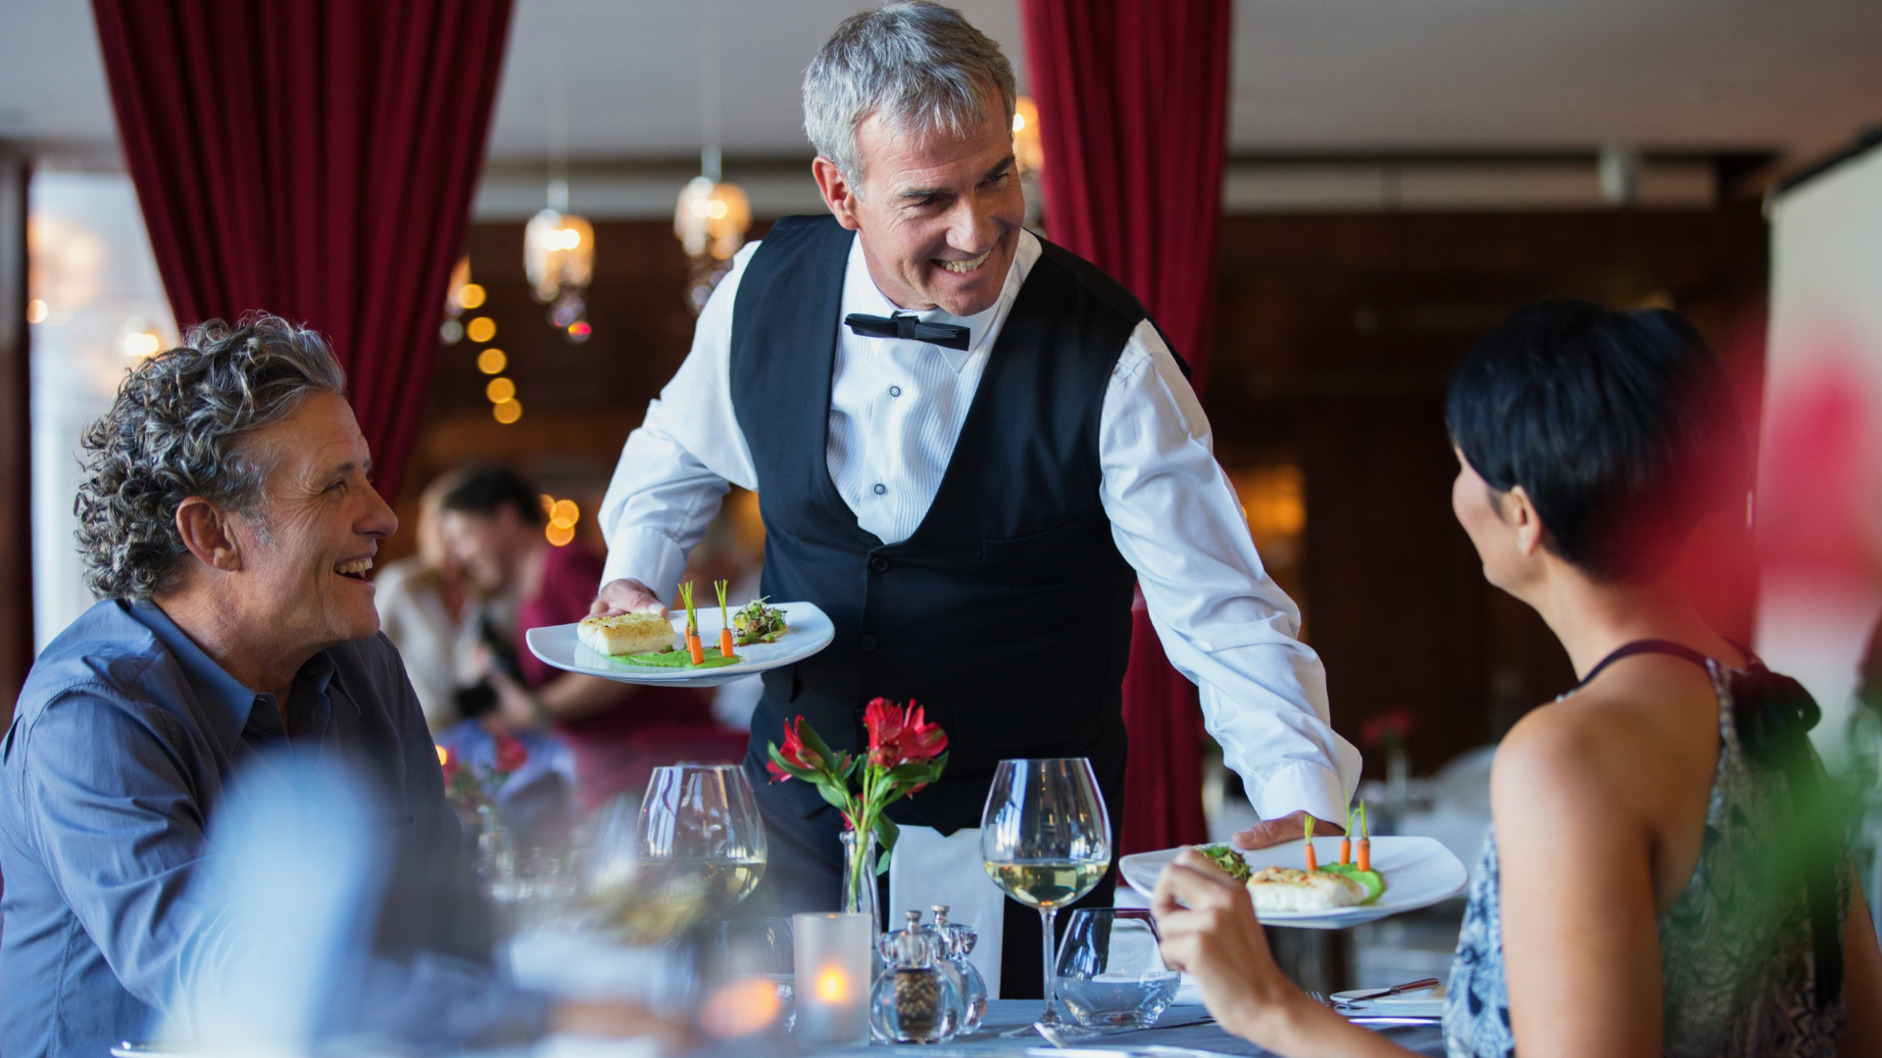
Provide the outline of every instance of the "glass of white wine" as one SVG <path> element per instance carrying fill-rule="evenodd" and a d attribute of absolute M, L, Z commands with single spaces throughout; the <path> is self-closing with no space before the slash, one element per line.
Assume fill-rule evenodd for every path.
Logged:
<path fill-rule="evenodd" d="M 694 922 L 720 916 L 746 898 L 764 876 L 767 857 L 763 826 L 753 793 L 740 765 L 682 764 L 655 768 L 642 802 L 636 832 L 636 851 L 641 871 L 649 875 L 646 888 L 677 904 L 692 903 Z"/>
<path fill-rule="evenodd" d="M 981 854 L 986 872 L 1011 898 L 1040 910 L 1043 939 L 1044 1010 L 1038 1022 L 1051 1026 L 1063 1025 L 1055 1005 L 1054 920 L 1057 910 L 1090 892 L 1108 869 L 1112 854 L 1111 825 L 1089 761 L 1084 758 L 1001 760 L 994 775 L 982 819 Z M 1031 1027 L 1011 1035 L 1030 1034 Z"/>

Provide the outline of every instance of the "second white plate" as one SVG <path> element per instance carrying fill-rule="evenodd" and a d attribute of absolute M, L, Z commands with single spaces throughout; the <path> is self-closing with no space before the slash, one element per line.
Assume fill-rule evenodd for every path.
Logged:
<path fill-rule="evenodd" d="M 1260 917 L 1265 924 L 1300 928 L 1341 929 L 1438 903 L 1463 891 L 1469 879 L 1464 865 L 1439 842 L 1424 836 L 1379 836 L 1371 839 L 1371 863 L 1385 878 L 1387 888 L 1376 902 L 1328 911 L 1304 912 L 1265 912 Z M 1177 856 L 1178 848 L 1124 856 L 1119 863 L 1123 879 L 1142 894 L 1150 895 L 1163 868 Z M 1303 867 L 1303 842 L 1297 841 L 1241 853 L 1253 870 L 1269 866 Z M 1338 836 L 1314 839 L 1317 862 L 1324 864 L 1338 862 Z"/>
<path fill-rule="evenodd" d="M 596 652 L 578 642 L 576 623 L 528 629 L 525 639 L 534 656 L 556 668 L 628 683 L 712 687 L 747 676 L 798 662 L 823 650 L 834 638 L 833 622 L 820 608 L 810 602 L 786 602 L 774 604 L 785 613 L 788 631 L 775 642 L 737 648 L 741 663 L 707 669 L 661 668 L 637 665 Z M 718 606 L 696 609 L 700 635 L 708 646 L 717 646 L 721 624 Z M 670 613 L 676 632 L 684 629 L 685 619 L 683 610 Z"/>

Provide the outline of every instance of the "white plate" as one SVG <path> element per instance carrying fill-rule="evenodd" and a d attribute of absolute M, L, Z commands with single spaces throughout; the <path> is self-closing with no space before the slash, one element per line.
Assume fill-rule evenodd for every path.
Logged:
<path fill-rule="evenodd" d="M 803 660 L 824 649 L 835 638 L 831 618 L 810 602 L 786 602 L 774 604 L 784 612 L 788 630 L 775 641 L 736 648 L 741 663 L 702 670 L 670 669 L 636 665 L 595 652 L 577 641 L 577 624 L 552 625 L 526 631 L 527 646 L 536 657 L 553 667 L 628 683 L 710 687 Z M 719 607 L 695 607 L 700 635 L 707 646 L 717 646 L 721 624 Z M 685 629 L 684 611 L 673 611 L 670 616 L 676 632 Z"/>
<path fill-rule="evenodd" d="M 1346 1015 L 1375 1015 L 1421 1017 L 1442 1017 L 1444 1010 L 1444 985 L 1440 984 L 1426 989 L 1354 1003 L 1358 1010 L 1348 1009 L 1339 1012 Z M 1331 999 L 1351 1002 L 1351 997 L 1365 995 L 1380 990 L 1372 988 L 1333 993 Z"/>
<path fill-rule="evenodd" d="M 1371 838 L 1371 866 L 1385 877 L 1386 890 L 1376 902 L 1328 911 L 1300 912 L 1264 912 L 1260 918 L 1267 924 L 1300 928 L 1341 929 L 1441 902 L 1465 890 L 1469 877 L 1463 864 L 1440 843 L 1431 838 L 1414 836 L 1382 836 Z M 1150 894 L 1161 871 L 1180 850 L 1172 849 L 1127 855 L 1119 863 L 1125 881 L 1141 893 Z M 1241 853 L 1253 870 L 1269 866 L 1303 867 L 1303 843 L 1289 842 L 1278 846 Z M 1315 838 L 1314 845 L 1319 864 L 1338 863 L 1339 836 Z"/>

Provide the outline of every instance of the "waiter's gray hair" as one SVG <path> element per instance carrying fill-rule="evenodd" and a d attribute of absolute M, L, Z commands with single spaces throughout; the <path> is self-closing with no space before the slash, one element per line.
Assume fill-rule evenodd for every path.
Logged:
<path fill-rule="evenodd" d="M 897 0 L 845 20 L 819 50 L 806 71 L 803 84 L 805 130 L 814 147 L 860 189 L 862 162 L 856 147 L 856 128 L 873 113 L 880 113 L 886 123 L 906 132 L 946 131 L 963 138 L 975 132 L 988 119 L 989 90 L 998 91 L 1007 127 L 1011 127 L 1017 101 L 1013 68 L 997 44 L 966 21 L 959 11 L 925 0 Z"/>
<path fill-rule="evenodd" d="M 80 442 L 86 474 L 76 495 L 77 537 L 88 585 L 98 598 L 148 599 L 170 587 L 188 553 L 175 523 L 176 509 L 190 496 L 200 496 L 249 517 L 266 533 L 263 486 L 279 455 L 250 443 L 253 433 L 292 416 L 312 394 L 344 392 L 344 371 L 321 334 L 270 315 L 255 313 L 235 325 L 212 319 L 189 330 L 182 346 L 144 361 L 123 380 L 111 409 L 85 430 Z"/>

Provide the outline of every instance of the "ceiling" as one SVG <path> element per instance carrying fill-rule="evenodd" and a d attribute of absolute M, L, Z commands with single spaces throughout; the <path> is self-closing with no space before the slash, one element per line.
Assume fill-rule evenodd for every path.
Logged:
<path fill-rule="evenodd" d="M 1870 0 L 1238 0 L 1230 150 L 1241 155 L 1578 151 L 1613 142 L 1648 151 L 1779 152 L 1795 160 L 1833 148 L 1882 115 L 1882 5 Z M 571 153 L 580 161 L 669 159 L 697 152 L 702 140 L 699 98 L 705 21 L 718 12 L 724 149 L 731 156 L 805 156 L 797 83 L 809 55 L 838 20 L 862 6 L 861 0 L 519 0 L 491 140 L 492 158 L 517 164 L 545 155 L 557 97 L 565 96 Z M 112 119 L 87 3 L 77 0 L 8 0 L 0 9 L 0 138 L 30 143 L 45 151 L 110 156 Z M 969 18 L 1001 43 L 1026 77 L 1017 0 L 956 0 Z"/>

